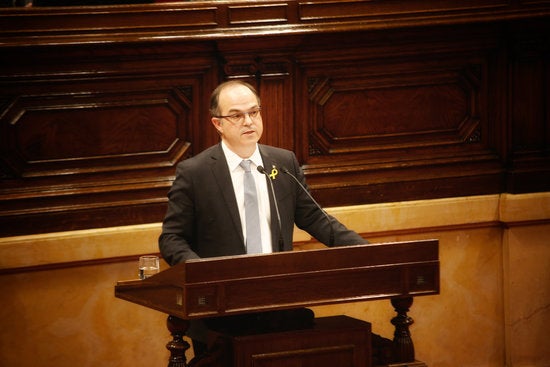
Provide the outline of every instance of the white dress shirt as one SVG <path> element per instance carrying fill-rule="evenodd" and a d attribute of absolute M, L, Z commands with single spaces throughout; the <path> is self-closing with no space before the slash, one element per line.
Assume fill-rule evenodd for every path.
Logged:
<path fill-rule="evenodd" d="M 258 166 L 263 166 L 263 161 L 257 146 L 254 152 L 249 158 L 251 161 L 251 172 L 254 178 L 257 192 L 258 201 L 258 205 L 260 213 L 260 227 L 262 243 L 262 253 L 272 253 L 271 219 L 271 215 L 269 197 L 269 193 L 265 175 L 257 171 Z M 228 166 L 230 172 L 242 226 L 243 235 L 246 244 L 246 226 L 244 204 L 244 169 L 239 165 L 243 159 L 229 149 L 222 140 L 222 148 L 225 155 Z"/>

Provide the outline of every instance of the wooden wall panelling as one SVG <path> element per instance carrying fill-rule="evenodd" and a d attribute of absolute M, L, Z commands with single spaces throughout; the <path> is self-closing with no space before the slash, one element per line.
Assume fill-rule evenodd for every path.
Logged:
<path fill-rule="evenodd" d="M 324 40 L 324 47 L 311 39 L 306 50 L 302 50 L 298 57 L 302 75 L 302 88 L 307 89 L 307 100 L 300 101 L 306 110 L 307 125 L 301 129 L 303 140 L 308 142 L 307 153 L 303 145 L 304 165 L 310 185 L 324 205 L 340 205 L 391 200 L 407 200 L 420 198 L 485 194 L 502 190 L 503 164 L 501 154 L 494 143 L 500 132 L 489 122 L 493 113 L 491 106 L 499 105 L 502 101 L 493 101 L 498 85 L 489 83 L 505 78 L 505 70 L 499 67 L 499 28 L 482 27 L 459 35 L 454 29 L 437 28 L 414 32 L 351 34 L 345 38 Z"/>
<path fill-rule="evenodd" d="M 305 20 L 338 20 L 342 21 L 354 17 L 368 17 L 372 22 L 381 21 L 387 21 L 387 18 L 406 15 L 413 12 L 418 13 L 423 13 L 424 17 L 432 16 L 439 13 L 448 15 L 458 12 L 494 12 L 503 11 L 510 5 L 508 1 L 502 0 L 468 0 L 454 1 L 450 0 L 440 1 L 434 1 L 416 0 L 385 2 L 367 1 L 347 1 L 330 0 L 326 1 L 306 1 L 300 2 L 300 19 Z M 420 23 L 422 17 L 418 17 L 417 22 Z"/>
<path fill-rule="evenodd" d="M 106 36 L 113 42 L 142 41 L 146 39 L 168 38 L 173 39 L 215 39 L 248 36 L 264 36 L 268 34 L 298 34 L 318 32 L 383 29 L 422 26 L 437 24 L 459 24 L 549 16 L 549 1 L 460 0 L 409 0 L 381 1 L 335 0 L 282 1 L 276 0 L 242 1 L 213 1 L 167 2 L 160 4 L 141 4 L 105 7 L 105 6 L 40 7 L 0 9 L 0 22 L 3 26 L 0 32 L 0 44 L 15 42 L 19 44 L 34 45 L 46 42 L 73 44 L 104 41 Z"/>
<path fill-rule="evenodd" d="M 511 128 L 509 145 L 511 154 L 508 182 L 509 192 L 518 193 L 549 190 L 548 185 L 550 181 L 550 35 L 550 26 L 541 21 L 517 22 L 510 29 L 510 95 L 509 112 Z"/>
<path fill-rule="evenodd" d="M 549 190 L 549 123 L 548 2 L 461 1 L 363 2 L 347 1 L 203 2 L 86 8 L 0 9 L 0 60 L 3 67 L 0 76 L 0 201 L 0 236 L 161 221 L 176 162 L 219 141 L 207 115 L 208 95 L 218 81 L 241 76 L 257 85 L 263 100 L 266 129 L 262 142 L 295 150 L 317 199 L 325 206 L 495 193 Z"/>
<path fill-rule="evenodd" d="M 295 48 L 299 46 L 301 38 L 289 36 L 280 38 L 269 37 L 261 38 L 251 38 L 244 40 L 226 40 L 218 42 L 218 48 L 223 65 L 223 79 L 244 79 L 256 87 L 262 99 L 262 117 L 264 124 L 264 131 L 261 143 L 288 149 L 295 150 L 296 146 L 294 140 L 295 121 L 294 102 L 294 81 L 295 77 L 293 53 Z"/>
<path fill-rule="evenodd" d="M 49 232 L 96 227 L 161 221 L 165 210 L 166 195 L 178 161 L 191 153 L 191 140 L 201 139 L 197 121 L 203 118 L 200 112 L 203 108 L 204 81 L 208 81 L 214 65 L 211 58 L 199 56 L 197 47 L 161 49 L 133 46 L 112 48 L 106 47 L 99 51 L 91 47 L 54 49 L 38 62 L 25 58 L 26 52 L 10 54 L 14 63 L 12 74 L 3 80 L 1 92 L 3 101 L 0 122 L 2 154 L 2 180 L 0 196 L 5 208 L 0 214 L 0 221 L 3 235 L 37 232 Z"/>

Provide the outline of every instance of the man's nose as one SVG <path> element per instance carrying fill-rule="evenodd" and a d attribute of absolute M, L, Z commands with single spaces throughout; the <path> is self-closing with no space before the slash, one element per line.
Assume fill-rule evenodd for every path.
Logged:
<path fill-rule="evenodd" d="M 253 122 L 252 118 L 251 118 L 249 113 L 244 113 L 244 122 L 243 122 L 245 126 L 248 126 L 252 124 Z"/>

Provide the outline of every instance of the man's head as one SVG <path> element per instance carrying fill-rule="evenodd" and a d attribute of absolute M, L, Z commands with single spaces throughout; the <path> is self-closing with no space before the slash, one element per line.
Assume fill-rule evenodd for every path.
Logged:
<path fill-rule="evenodd" d="M 234 152 L 243 158 L 248 158 L 254 151 L 256 144 L 262 136 L 263 130 L 263 123 L 260 111 L 260 99 L 255 89 L 247 83 L 240 81 L 228 81 L 218 86 L 212 94 L 210 104 L 211 121 L 228 147 Z"/>

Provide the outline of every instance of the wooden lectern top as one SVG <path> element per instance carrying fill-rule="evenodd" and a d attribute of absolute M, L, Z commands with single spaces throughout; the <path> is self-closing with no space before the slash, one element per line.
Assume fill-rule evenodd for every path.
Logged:
<path fill-rule="evenodd" d="M 267 254 L 231 256 L 191 260 L 177 265 L 144 280 L 118 281 L 115 287 L 115 296 L 184 319 L 200 318 L 337 303 L 435 294 L 439 294 L 439 269 L 438 240 L 422 240 L 328 248 L 324 249 Z"/>

